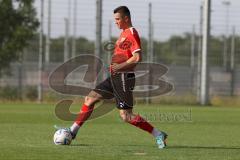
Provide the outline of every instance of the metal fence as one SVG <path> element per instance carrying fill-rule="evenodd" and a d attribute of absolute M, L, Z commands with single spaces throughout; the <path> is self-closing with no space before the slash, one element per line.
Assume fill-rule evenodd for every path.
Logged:
<path fill-rule="evenodd" d="M 192 94 L 196 96 L 198 88 L 198 81 L 197 77 L 198 73 L 198 56 L 201 51 L 202 0 L 193 0 L 181 1 L 173 0 L 169 1 L 165 0 L 148 0 L 144 1 L 134 0 L 129 1 L 125 0 L 117 0 L 113 1 L 107 0 L 103 0 L 102 10 L 97 10 L 97 0 L 80 1 L 74 0 L 45 0 L 44 7 L 43 24 L 44 42 L 43 44 L 44 62 L 42 78 L 44 91 L 49 91 L 48 82 L 48 76 L 59 65 L 71 57 L 85 53 L 94 54 L 96 47 L 96 39 L 100 38 L 96 35 L 97 23 L 102 18 L 102 24 L 100 29 L 101 47 L 103 48 L 105 42 L 113 39 L 119 35 L 120 31 L 114 26 L 113 9 L 121 5 L 125 5 L 129 7 L 131 11 L 133 23 L 142 38 L 146 43 L 143 49 L 145 61 L 151 60 L 148 56 L 152 50 L 153 57 L 151 61 L 164 64 L 169 67 L 169 72 L 165 75 L 170 82 L 174 84 L 176 95 Z M 210 72 L 209 85 L 210 95 L 222 95 L 226 96 L 235 95 L 240 95 L 240 54 L 239 41 L 240 31 L 239 10 L 240 4 L 237 0 L 221 1 L 216 0 L 212 2 L 212 12 L 210 48 L 209 60 L 210 64 L 209 68 Z M 30 86 L 35 87 L 39 86 L 38 63 L 38 55 L 39 39 L 37 38 L 31 42 L 29 47 L 25 49 L 22 63 L 13 63 L 9 70 L 11 74 L 0 78 L 0 87 L 13 86 L 23 89 Z M 82 37 L 93 43 L 92 47 L 85 50 L 79 48 L 76 39 Z M 55 48 L 55 55 L 61 55 L 61 58 L 55 60 L 53 54 L 53 46 L 52 41 L 59 38 L 57 48 Z M 34 4 L 40 20 L 41 4 L 42 0 L 36 0 Z M 107 54 L 103 49 L 100 56 L 105 59 Z M 234 61 L 234 70 L 230 69 L 233 64 Z M 84 74 L 83 71 L 78 71 L 79 74 Z M 148 45 L 150 40 L 153 45 Z M 98 16 L 97 12 L 103 13 Z M 230 57 L 234 54 L 234 58 Z"/>

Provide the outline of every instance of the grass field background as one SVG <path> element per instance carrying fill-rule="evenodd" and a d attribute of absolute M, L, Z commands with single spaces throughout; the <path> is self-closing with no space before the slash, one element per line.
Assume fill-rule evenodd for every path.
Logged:
<path fill-rule="evenodd" d="M 69 146 L 56 146 L 53 144 L 54 124 L 66 126 L 70 126 L 72 122 L 67 122 L 57 119 L 54 113 L 54 104 L 49 105 L 29 104 L 0 104 L 0 160 L 21 160 L 36 159 L 52 160 L 57 159 L 98 160 L 151 160 L 155 159 L 174 160 L 240 160 L 240 108 L 232 107 L 209 107 L 153 105 L 149 106 L 139 105 L 136 106 L 136 112 L 146 115 L 151 115 L 150 119 L 156 127 L 165 131 L 169 134 L 168 147 L 162 150 L 158 149 L 152 136 L 128 124 L 123 123 L 119 118 L 117 109 L 100 118 L 88 122 L 82 127 L 76 140 Z M 161 119 L 158 117 L 159 113 L 162 115 L 169 115 L 170 119 Z M 191 115 L 190 119 L 180 119 L 182 115 Z M 80 106 L 73 106 L 72 110 L 77 111 Z M 172 115 L 180 115 L 177 119 L 171 119 Z"/>

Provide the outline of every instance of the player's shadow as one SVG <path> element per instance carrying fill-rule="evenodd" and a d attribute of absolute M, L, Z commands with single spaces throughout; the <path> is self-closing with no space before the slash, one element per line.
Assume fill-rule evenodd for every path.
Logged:
<path fill-rule="evenodd" d="M 95 146 L 97 145 L 89 144 L 72 144 L 69 146 L 76 147 L 86 147 Z"/>
<path fill-rule="evenodd" d="M 232 150 L 232 149 L 236 150 L 240 150 L 240 147 L 235 147 L 221 146 L 167 146 L 167 148 L 172 149 L 221 149 Z"/>

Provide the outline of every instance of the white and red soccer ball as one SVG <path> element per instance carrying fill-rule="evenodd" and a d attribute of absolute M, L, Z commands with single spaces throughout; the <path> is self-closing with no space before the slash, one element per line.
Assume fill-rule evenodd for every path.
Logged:
<path fill-rule="evenodd" d="M 53 140 L 56 145 L 70 145 L 72 140 L 72 136 L 69 130 L 65 129 L 60 129 L 55 132 Z"/>

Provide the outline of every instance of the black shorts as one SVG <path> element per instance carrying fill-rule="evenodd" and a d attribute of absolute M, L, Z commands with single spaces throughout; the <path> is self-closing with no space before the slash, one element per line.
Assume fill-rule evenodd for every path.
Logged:
<path fill-rule="evenodd" d="M 118 73 L 114 75 L 113 75 L 110 77 L 109 77 L 99 84 L 98 84 L 94 90 L 96 92 L 101 95 L 105 99 L 110 99 L 115 98 L 117 107 L 119 109 L 131 109 L 133 106 L 133 91 L 135 84 L 135 74 L 133 73 Z"/>

